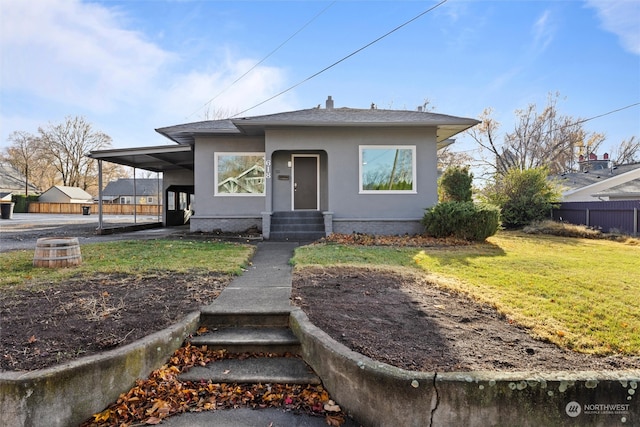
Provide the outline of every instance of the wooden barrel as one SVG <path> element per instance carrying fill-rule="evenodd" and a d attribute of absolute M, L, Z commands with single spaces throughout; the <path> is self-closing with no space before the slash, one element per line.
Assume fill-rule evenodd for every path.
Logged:
<path fill-rule="evenodd" d="M 82 261 L 80 246 L 77 238 L 38 238 L 33 261 L 33 266 L 38 267 L 55 268 L 70 267 L 80 265 Z"/>

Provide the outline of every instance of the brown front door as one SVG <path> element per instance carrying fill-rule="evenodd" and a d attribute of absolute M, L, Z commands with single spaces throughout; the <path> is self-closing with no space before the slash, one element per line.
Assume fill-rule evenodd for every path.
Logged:
<path fill-rule="evenodd" d="M 318 210 L 318 156 L 297 156 L 293 155 L 293 210 Z"/>

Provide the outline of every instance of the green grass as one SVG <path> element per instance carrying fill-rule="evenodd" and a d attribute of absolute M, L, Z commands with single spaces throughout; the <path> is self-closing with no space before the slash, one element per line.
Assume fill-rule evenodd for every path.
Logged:
<path fill-rule="evenodd" d="M 613 241 L 558 237 L 545 235 L 531 235 L 515 232 L 500 232 L 483 243 L 471 245 L 442 248 L 403 248 L 346 246 L 333 244 L 298 247 L 293 263 L 298 266 L 313 265 L 373 265 L 393 267 L 411 267 L 447 280 L 434 279 L 438 284 L 467 294 L 478 300 L 493 305 L 513 322 L 529 328 L 533 334 L 564 347 L 587 353 L 604 354 L 618 353 L 640 355 L 640 247 Z"/>
<path fill-rule="evenodd" d="M 147 241 L 122 241 L 81 245 L 82 265 L 73 268 L 51 269 L 33 267 L 34 251 L 14 251 L 0 254 L 0 288 L 8 286 L 20 286 L 27 283 L 32 284 L 40 282 L 57 282 L 71 277 L 101 273 L 142 274 L 149 272 L 168 271 L 178 272 L 197 271 L 219 272 L 225 274 L 239 274 L 254 250 L 253 246 L 222 242 L 178 240 L 149 240 Z"/>

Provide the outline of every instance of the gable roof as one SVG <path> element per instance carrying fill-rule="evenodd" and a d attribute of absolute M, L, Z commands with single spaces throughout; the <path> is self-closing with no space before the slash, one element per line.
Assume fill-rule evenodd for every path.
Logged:
<path fill-rule="evenodd" d="M 134 190 L 134 179 L 130 178 L 122 178 L 109 182 L 102 192 L 103 196 L 132 196 L 135 194 L 138 196 L 154 196 L 159 194 L 159 187 L 158 180 L 153 178 L 147 179 L 136 178 L 135 183 L 135 193 Z"/>
<path fill-rule="evenodd" d="M 44 196 L 48 192 L 52 191 L 57 191 L 61 192 L 65 195 L 71 199 L 80 200 L 91 200 L 94 198 L 88 193 L 79 187 L 63 186 L 58 185 L 52 187 L 43 193 Z"/>
<path fill-rule="evenodd" d="M 463 131 L 479 123 L 478 120 L 435 113 L 418 111 L 373 109 L 333 108 L 314 108 L 259 116 L 230 119 L 203 121 L 160 128 L 156 129 L 157 132 L 180 144 L 194 144 L 196 135 L 210 135 L 214 134 L 263 135 L 267 127 L 356 127 L 421 127 L 432 126 L 437 128 L 437 141 L 442 142 Z"/>
<path fill-rule="evenodd" d="M 557 182 L 569 189 L 563 193 L 563 201 L 584 201 L 608 197 L 609 198 L 640 198 L 640 163 L 636 164 L 622 165 L 612 169 L 564 174 L 557 178 Z"/>
<path fill-rule="evenodd" d="M 25 186 L 25 176 L 11 165 L 9 163 L 0 161 L 0 191 L 7 192 L 14 192 L 18 194 L 20 193 L 24 194 Z M 28 192 L 32 194 L 41 192 L 37 187 L 30 183 L 28 185 Z"/>

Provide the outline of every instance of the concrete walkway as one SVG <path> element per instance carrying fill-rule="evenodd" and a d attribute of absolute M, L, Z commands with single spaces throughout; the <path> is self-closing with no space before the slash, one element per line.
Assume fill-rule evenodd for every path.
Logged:
<path fill-rule="evenodd" d="M 293 307 L 290 302 L 292 283 L 292 268 L 289 262 L 298 243 L 292 242 L 259 242 L 257 246 L 257 250 L 247 271 L 235 279 L 225 288 L 214 302 L 201 310 L 201 317 L 217 317 L 226 319 L 230 316 L 247 317 L 254 315 L 260 317 L 253 322 L 260 325 L 260 318 L 271 318 L 281 315 L 287 319 Z M 243 409 L 210 411 L 197 413 L 189 413 L 167 418 L 162 422 L 163 426 L 173 427 L 188 426 L 205 426 L 262 427 L 266 426 L 279 427 L 314 427 L 327 426 L 324 417 L 316 417 L 304 414 L 296 414 L 278 409 L 265 409 L 255 410 Z M 359 425 L 349 420 L 343 425 L 347 427 Z"/>

